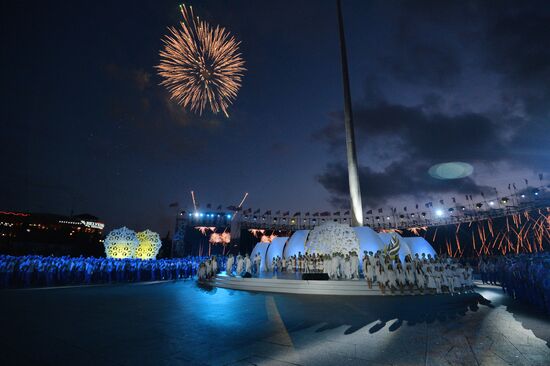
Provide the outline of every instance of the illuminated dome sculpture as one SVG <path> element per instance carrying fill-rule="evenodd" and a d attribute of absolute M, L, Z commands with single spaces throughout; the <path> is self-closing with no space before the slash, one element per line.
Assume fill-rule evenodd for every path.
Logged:
<path fill-rule="evenodd" d="M 104 242 L 105 252 L 107 257 L 110 258 L 122 259 L 127 258 L 135 258 L 136 249 L 138 248 L 139 242 L 134 231 L 125 227 L 121 227 L 123 228 L 113 230 L 108 234 Z"/>
<path fill-rule="evenodd" d="M 347 254 L 353 251 L 359 254 L 359 240 L 353 228 L 347 225 L 334 222 L 327 222 L 314 228 L 309 234 L 305 247 L 306 253 L 328 254 L 337 253 Z"/>
<path fill-rule="evenodd" d="M 147 260 L 150 259 L 155 259 L 161 247 L 162 243 L 159 234 L 155 232 L 148 230 L 136 233 L 136 236 L 139 243 L 135 253 L 135 258 Z"/>

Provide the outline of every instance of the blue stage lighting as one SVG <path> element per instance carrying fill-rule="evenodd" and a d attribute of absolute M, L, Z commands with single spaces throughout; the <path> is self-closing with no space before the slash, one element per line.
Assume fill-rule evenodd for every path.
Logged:
<path fill-rule="evenodd" d="M 194 216 L 197 217 L 199 217 L 199 213 L 197 212 L 195 212 Z"/>
<path fill-rule="evenodd" d="M 435 212 L 436 216 L 440 217 L 443 216 L 443 211 L 441 209 L 437 209 Z"/>
<path fill-rule="evenodd" d="M 204 217 L 204 213 L 200 213 L 200 217 Z"/>
<path fill-rule="evenodd" d="M 227 218 L 230 219 L 231 219 L 232 215 L 231 214 L 227 214 Z"/>

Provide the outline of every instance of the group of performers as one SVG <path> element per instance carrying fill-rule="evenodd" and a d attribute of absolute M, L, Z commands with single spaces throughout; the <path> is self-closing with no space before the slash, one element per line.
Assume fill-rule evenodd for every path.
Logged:
<path fill-rule="evenodd" d="M 379 252 L 375 254 L 365 252 L 362 262 L 362 270 L 369 287 L 376 283 L 384 294 L 387 288 L 392 292 L 399 289 L 402 294 L 406 288 L 411 292 L 417 289 L 422 293 L 426 291 L 433 293 L 448 292 L 452 294 L 473 289 L 473 269 L 468 263 L 464 266 L 452 258 L 425 256 L 425 254 L 412 256 L 407 255 L 403 263 L 398 257 L 393 259 Z"/>
<path fill-rule="evenodd" d="M 378 286 L 384 294 L 387 290 L 393 292 L 398 290 L 402 293 L 415 291 L 437 293 L 448 292 L 452 294 L 462 291 L 469 290 L 473 287 L 473 269 L 469 264 L 463 265 L 454 259 L 446 257 L 433 257 L 429 254 L 425 255 L 406 256 L 403 263 L 398 256 L 393 258 L 379 251 L 375 253 L 365 251 L 361 263 L 357 252 L 351 252 L 347 254 L 335 253 L 328 255 L 301 253 L 286 258 L 279 256 L 273 257 L 268 268 L 275 276 L 280 272 L 318 273 L 326 272 L 331 280 L 357 280 L 364 277 L 370 289 L 374 285 Z M 235 275 L 239 276 L 259 274 L 261 266 L 261 253 L 256 253 L 252 259 L 249 255 L 228 256 L 226 266 L 226 273 L 231 276 Z"/>

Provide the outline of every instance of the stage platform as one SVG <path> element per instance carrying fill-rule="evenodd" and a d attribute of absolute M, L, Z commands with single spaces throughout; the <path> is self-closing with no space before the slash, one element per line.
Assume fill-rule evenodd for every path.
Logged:
<path fill-rule="evenodd" d="M 418 295 L 422 295 L 422 293 L 416 289 L 412 293 L 406 288 L 402 294 L 399 290 L 393 293 L 387 289 L 385 294 L 381 292 L 377 285 L 373 285 L 371 290 L 364 279 L 356 280 L 331 280 L 327 281 L 311 280 L 301 280 L 301 273 L 282 273 L 274 276 L 270 273 L 262 273 L 259 277 L 245 278 L 226 275 L 224 271 L 213 279 L 209 281 L 213 286 L 228 289 L 258 292 L 316 295 L 362 296 L 378 296 L 399 295 L 403 296 Z"/>

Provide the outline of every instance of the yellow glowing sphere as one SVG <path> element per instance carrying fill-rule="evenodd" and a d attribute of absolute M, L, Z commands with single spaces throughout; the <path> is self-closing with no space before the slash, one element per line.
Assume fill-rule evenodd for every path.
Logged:
<path fill-rule="evenodd" d="M 104 242 L 105 252 L 107 257 L 110 258 L 122 259 L 127 258 L 134 258 L 139 244 L 138 240 L 134 231 L 129 229 L 125 227 L 121 227 L 123 228 L 113 230 L 108 234 Z"/>
<path fill-rule="evenodd" d="M 135 258 L 147 260 L 150 259 L 155 259 L 162 245 L 159 234 L 146 229 L 145 231 L 139 232 L 136 235 L 139 242 L 135 255 Z"/>

